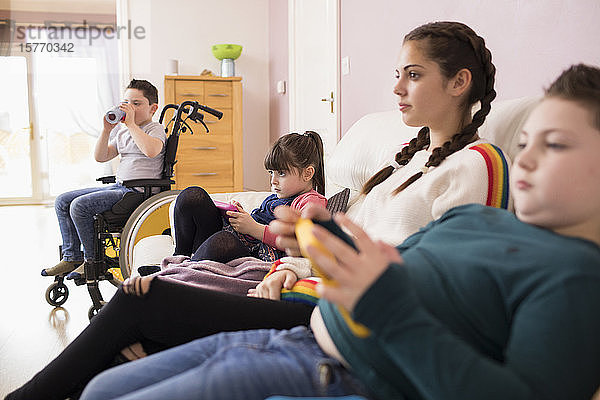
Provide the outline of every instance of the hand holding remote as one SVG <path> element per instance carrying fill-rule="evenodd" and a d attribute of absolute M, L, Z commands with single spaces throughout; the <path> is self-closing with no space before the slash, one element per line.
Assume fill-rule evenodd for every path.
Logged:
<path fill-rule="evenodd" d="M 316 239 L 312 231 L 314 225 L 316 224 L 322 226 L 330 232 L 338 237 L 353 248 L 356 249 L 356 248 L 351 237 L 347 234 L 332 220 L 313 220 L 301 218 L 296 222 L 296 235 L 301 252 L 303 256 L 310 259 L 313 265 L 315 270 L 325 283 L 331 285 L 336 285 L 330 278 L 308 254 L 307 247 L 311 245 L 333 260 L 335 260 L 335 256 Z"/>
<path fill-rule="evenodd" d="M 309 257 L 314 266 L 320 270 L 330 281 L 334 281 L 334 286 L 327 283 L 318 286 L 320 296 L 334 303 L 341 305 L 349 311 L 353 310 L 356 303 L 368 289 L 392 263 L 402 264 L 403 260 L 399 252 L 392 246 L 377 240 L 371 239 L 364 230 L 342 214 L 337 214 L 334 218 L 335 222 L 349 232 L 353 236 L 352 240 L 358 251 L 341 242 L 327 230 L 321 229 L 312 226 L 297 230 L 297 237 L 301 248 Z"/>

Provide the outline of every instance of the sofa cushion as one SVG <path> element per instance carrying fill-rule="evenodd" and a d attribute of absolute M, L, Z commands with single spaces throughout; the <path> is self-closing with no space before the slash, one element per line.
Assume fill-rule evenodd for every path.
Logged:
<path fill-rule="evenodd" d="M 393 157 L 403 146 L 407 142 L 417 134 L 418 128 L 408 127 L 403 123 L 401 113 L 397 111 L 388 111 L 369 114 L 357 121 L 344 135 L 338 143 L 329 158 L 325 161 L 326 178 L 329 182 L 343 188 L 348 188 L 354 191 L 360 191 L 364 183 L 388 161 L 391 161 Z"/>
<path fill-rule="evenodd" d="M 518 152 L 518 145 L 519 135 L 521 128 L 530 112 L 539 101 L 539 97 L 524 97 L 522 98 L 501 101 L 492 103 L 492 108 L 484 123 L 479 130 L 479 135 L 494 144 L 500 147 L 509 157 L 512 162 Z"/>

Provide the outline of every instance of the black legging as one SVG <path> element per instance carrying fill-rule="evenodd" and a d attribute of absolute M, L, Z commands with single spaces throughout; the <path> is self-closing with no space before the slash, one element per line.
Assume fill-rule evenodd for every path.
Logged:
<path fill-rule="evenodd" d="M 182 191 L 177 197 L 174 209 L 174 223 L 176 243 L 174 254 L 190 256 L 193 252 L 192 261 L 209 260 L 225 263 L 234 259 L 251 255 L 250 250 L 232 233 L 223 230 L 223 222 L 220 210 L 216 207 L 208 194 L 203 188 L 192 186 Z"/>
<path fill-rule="evenodd" d="M 92 320 L 89 326 L 65 348 L 63 352 L 21 388 L 6 397 L 11 400 L 16 399 L 62 399 L 81 388 L 98 373 L 106 369 L 123 348 L 140 341 L 146 350 L 155 352 L 220 332 L 263 328 L 286 329 L 299 325 L 308 325 L 312 307 L 302 304 L 241 296 L 197 288 L 156 278 L 151 281 L 150 291 L 142 297 L 125 294 L 121 288 Z"/>

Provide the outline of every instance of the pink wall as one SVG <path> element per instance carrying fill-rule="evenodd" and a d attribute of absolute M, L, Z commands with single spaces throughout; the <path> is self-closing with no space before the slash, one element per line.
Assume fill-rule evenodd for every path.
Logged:
<path fill-rule="evenodd" d="M 424 23 L 439 20 L 456 20 L 466 23 L 485 39 L 497 69 L 496 81 L 497 99 L 506 99 L 541 93 L 542 87 L 546 86 L 565 68 L 571 64 L 581 62 L 600 65 L 600 54 L 598 43 L 600 36 L 600 2 L 596 0 L 512 0 L 475 2 L 471 0 L 456 0 L 449 2 L 437 0 L 422 0 L 416 4 L 389 0 L 370 0 L 367 7 L 363 0 L 343 0 L 341 8 L 341 57 L 350 57 L 350 74 L 341 78 L 342 133 L 346 131 L 358 118 L 367 113 L 395 108 L 395 100 L 392 92 L 394 67 L 403 36 L 413 28 Z"/>
<path fill-rule="evenodd" d="M 391 0 L 342 0 L 341 5 L 341 57 L 350 57 L 350 74 L 341 77 L 342 132 L 346 131 L 354 122 L 367 113 L 395 109 L 395 99 L 392 93 L 394 67 L 403 36 L 413 28 L 424 23 L 439 20 L 456 20 L 466 23 L 485 38 L 497 69 L 496 81 L 497 99 L 507 99 L 540 93 L 562 70 L 571 64 L 581 62 L 600 65 L 600 51 L 597 43 L 600 36 L 600 2 L 596 0 L 510 0 L 488 1 L 456 0 L 422 0 L 416 3 Z M 276 80 L 287 79 L 288 67 L 287 0 L 269 0 L 270 42 L 270 122 L 271 142 L 287 130 L 289 116 L 288 97 L 275 94 Z"/>
<path fill-rule="evenodd" d="M 289 124 L 289 98 L 287 94 L 278 94 L 276 90 L 276 82 L 282 80 L 287 82 L 288 78 L 288 11 L 287 0 L 269 0 L 269 108 L 270 130 L 270 143 L 276 141 L 282 134 L 287 133 Z"/>

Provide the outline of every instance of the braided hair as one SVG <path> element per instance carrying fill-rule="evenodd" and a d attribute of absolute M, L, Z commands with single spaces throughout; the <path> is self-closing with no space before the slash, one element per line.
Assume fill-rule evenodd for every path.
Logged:
<path fill-rule="evenodd" d="M 303 134 L 295 133 L 291 133 L 281 136 L 273 145 L 265 157 L 264 162 L 265 169 L 276 171 L 290 171 L 294 169 L 299 170 L 312 166 L 315 170 L 312 180 L 313 187 L 319 194 L 325 195 L 324 158 L 323 142 L 319 134 L 313 131 L 307 131 Z"/>
<path fill-rule="evenodd" d="M 466 25 L 458 22 L 433 22 L 416 28 L 405 36 L 404 43 L 411 41 L 421 41 L 426 57 L 438 64 L 443 75 L 448 79 L 452 78 L 462 69 L 468 69 L 473 77 L 465 108 L 469 110 L 472 105 L 479 101 L 481 107 L 473 116 L 471 122 L 466 125 L 448 141 L 441 146 L 434 149 L 424 167 L 437 167 L 450 155 L 460 150 L 472 141 L 478 129 L 483 123 L 490 110 L 490 104 L 497 94 L 494 89 L 495 75 L 495 67 L 492 63 L 491 52 L 486 48 L 484 39 L 476 34 L 473 30 Z M 400 152 L 395 155 L 395 161 L 400 165 L 407 165 L 416 152 L 426 148 L 430 144 L 429 127 L 423 127 L 418 133 L 417 137 L 412 139 Z M 394 172 L 394 167 L 388 165 L 377 173 L 366 182 L 363 188 L 363 194 L 369 193 L 373 187 L 387 179 Z M 395 190 L 394 194 L 399 193 L 422 176 L 423 172 L 421 171 L 412 176 Z"/>

